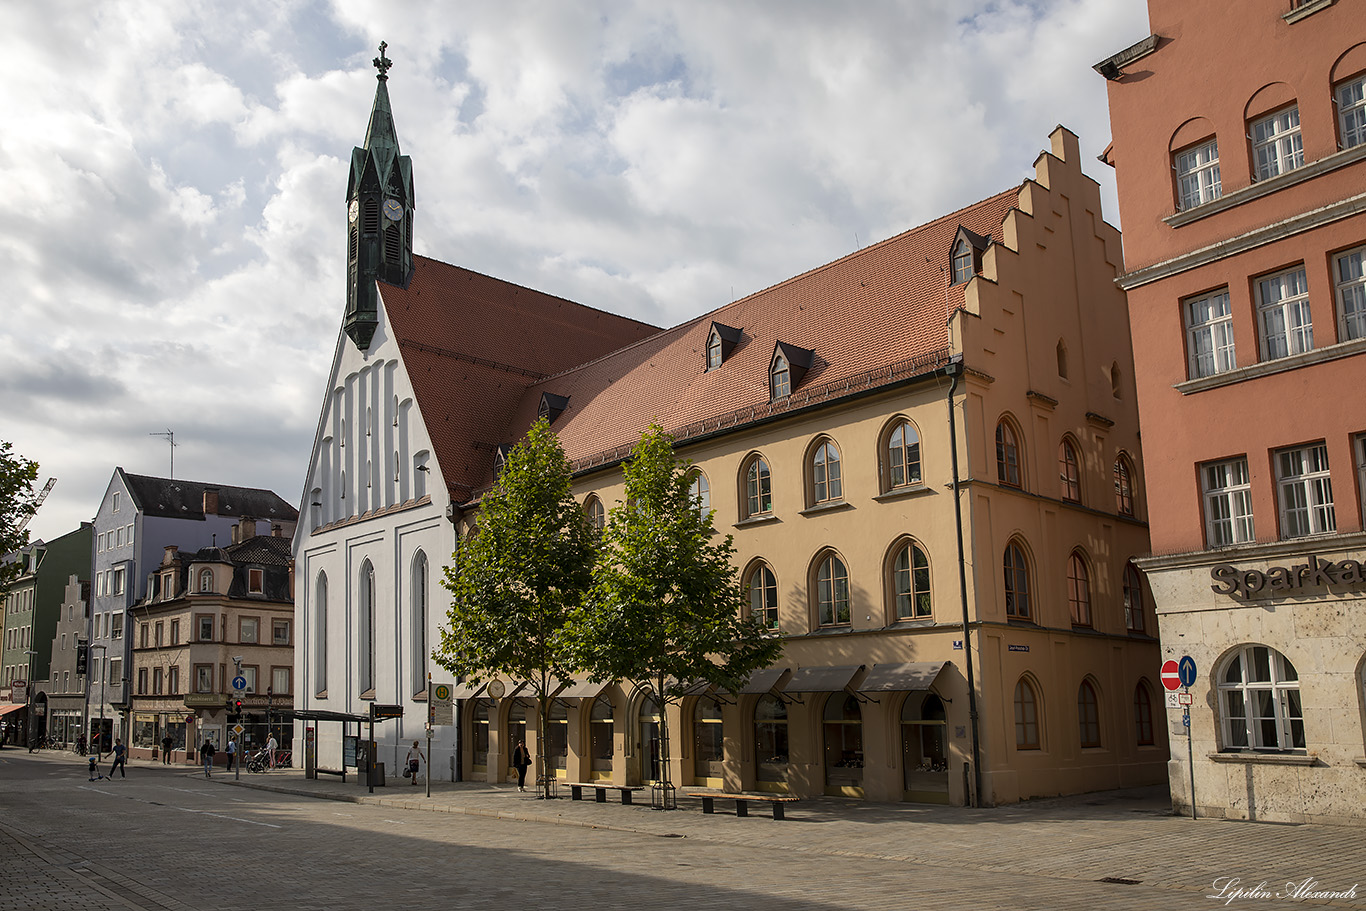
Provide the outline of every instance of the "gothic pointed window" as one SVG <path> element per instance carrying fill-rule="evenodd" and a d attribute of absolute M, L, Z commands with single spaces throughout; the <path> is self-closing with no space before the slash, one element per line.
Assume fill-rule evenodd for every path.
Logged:
<path fill-rule="evenodd" d="M 718 332 L 713 328 L 708 340 L 707 351 L 707 369 L 711 370 L 720 366 L 722 362 L 722 341 Z"/>
<path fill-rule="evenodd" d="M 774 360 L 771 372 L 771 395 L 774 400 L 787 397 L 791 392 L 790 372 L 788 362 L 779 354 Z"/>

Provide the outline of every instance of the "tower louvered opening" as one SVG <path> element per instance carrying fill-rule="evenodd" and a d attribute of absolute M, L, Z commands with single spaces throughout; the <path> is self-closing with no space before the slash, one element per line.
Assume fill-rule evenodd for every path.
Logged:
<path fill-rule="evenodd" d="M 385 231 L 385 262 L 391 264 L 400 264 L 402 258 L 401 233 L 397 224 L 390 224 Z"/>
<path fill-rule="evenodd" d="M 363 208 L 363 229 L 366 234 L 377 234 L 379 231 L 380 215 L 380 204 L 378 199 L 372 198 L 364 201 Z"/>

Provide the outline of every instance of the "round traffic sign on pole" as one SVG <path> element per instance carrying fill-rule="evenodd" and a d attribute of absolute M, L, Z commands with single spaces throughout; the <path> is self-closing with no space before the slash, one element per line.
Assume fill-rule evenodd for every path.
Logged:
<path fill-rule="evenodd" d="M 1182 685 L 1188 687 L 1194 684 L 1197 674 L 1197 669 L 1193 658 L 1187 655 L 1182 657 L 1179 662 L 1178 669 L 1179 680 Z"/>
<path fill-rule="evenodd" d="M 1173 691 L 1178 690 L 1181 684 L 1178 661 L 1170 659 L 1163 663 L 1160 674 L 1162 683 L 1167 690 Z"/>
<path fill-rule="evenodd" d="M 232 683 L 234 690 L 245 690 L 247 682 L 245 676 L 239 675 L 233 678 Z"/>

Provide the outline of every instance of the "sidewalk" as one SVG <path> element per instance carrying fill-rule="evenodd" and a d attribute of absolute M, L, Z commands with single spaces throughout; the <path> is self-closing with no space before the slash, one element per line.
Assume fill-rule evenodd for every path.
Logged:
<path fill-rule="evenodd" d="M 722 845 L 741 845 L 802 854 L 906 861 L 960 871 L 1014 873 L 1076 881 L 1131 881 L 1194 895 L 1209 895 L 1220 878 L 1237 877 L 1246 888 L 1265 882 L 1274 890 L 1312 878 L 1325 891 L 1366 885 L 1366 832 L 1361 828 L 1200 820 L 1172 816 L 1164 788 L 1106 792 L 985 809 L 969 809 L 910 804 L 871 804 L 851 799 L 819 798 L 786 805 L 787 820 L 776 821 L 763 814 L 737 819 L 729 802 L 718 802 L 714 816 L 700 813 L 700 801 L 680 797 L 678 811 L 662 812 L 649 809 L 647 791 L 636 795 L 645 805 L 622 806 L 613 795 L 607 803 L 569 800 L 568 788 L 560 788 L 561 798 L 545 802 L 510 785 L 433 782 L 431 796 L 401 777 L 370 792 L 351 774 L 345 783 L 332 776 L 310 781 L 294 769 L 234 775 L 219 768 L 207 782 L 192 768 L 135 760 L 132 773 L 140 776 L 159 769 L 215 785 L 426 812 L 462 814 L 551 825 L 605 829 L 656 837 L 675 837 Z M 1366 888 L 1357 888 L 1358 899 L 1310 903 L 1362 908 Z"/>

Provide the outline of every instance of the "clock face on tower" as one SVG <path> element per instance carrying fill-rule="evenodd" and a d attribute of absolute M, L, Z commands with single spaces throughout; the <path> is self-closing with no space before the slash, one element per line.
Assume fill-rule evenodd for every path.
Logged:
<path fill-rule="evenodd" d="M 356 199 L 352 199 L 349 205 L 348 212 L 349 222 L 353 224 L 357 221 L 359 210 L 359 201 Z"/>
<path fill-rule="evenodd" d="M 384 202 L 383 211 L 386 217 L 391 221 L 397 222 L 402 219 L 404 212 L 403 204 L 398 199 L 389 198 Z"/>

